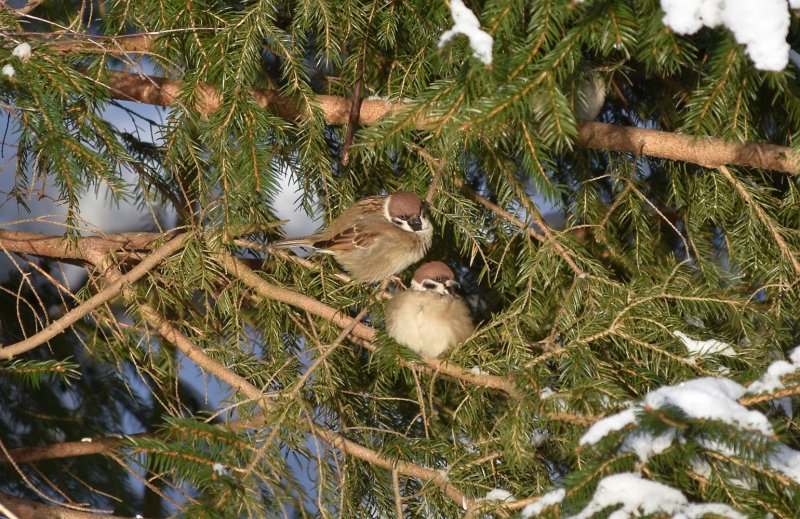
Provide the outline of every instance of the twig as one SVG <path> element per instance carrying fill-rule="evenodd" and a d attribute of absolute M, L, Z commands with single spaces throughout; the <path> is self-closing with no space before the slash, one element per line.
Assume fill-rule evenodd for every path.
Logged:
<path fill-rule="evenodd" d="M 253 290 L 259 296 L 303 309 L 314 315 L 321 317 L 330 321 L 341 328 L 349 327 L 353 319 L 343 314 L 338 310 L 327 305 L 311 297 L 268 283 L 241 261 L 225 253 L 218 253 L 215 258 L 230 275 L 238 278 Z M 375 338 L 375 330 L 363 324 L 357 323 L 353 328 L 352 335 L 370 341 Z"/>
<path fill-rule="evenodd" d="M 0 513 L 4 514 L 9 519 L 19 519 L 16 515 L 9 510 L 6 506 L 1 503 L 0 504 Z M 0 500 L 2 500 L 2 496 L 0 496 Z"/>
<path fill-rule="evenodd" d="M 717 168 L 731 184 L 745 201 L 747 205 L 753 209 L 761 222 L 768 228 L 781 252 L 791 263 L 796 273 L 800 276 L 800 263 L 797 258 L 795 253 L 793 253 L 770 218 L 759 204 L 754 200 L 741 183 L 734 177 L 726 166 L 722 165 Z"/>
<path fill-rule="evenodd" d="M 361 92 L 363 83 L 365 61 L 366 57 L 366 40 L 360 58 L 357 65 L 356 74 L 356 79 L 353 90 L 350 114 L 346 128 L 346 133 L 343 143 L 341 163 L 344 167 L 349 163 L 350 151 L 355 133 L 358 129 L 362 102 Z"/>
<path fill-rule="evenodd" d="M 439 186 L 446 164 L 446 160 L 443 158 L 438 159 L 433 156 L 424 149 L 420 147 L 415 147 L 416 151 L 424 158 L 434 165 L 434 175 L 426 195 L 425 199 L 429 204 L 432 203 L 435 193 Z"/>
<path fill-rule="evenodd" d="M 341 328 L 345 328 L 352 324 L 353 319 L 343 314 L 338 310 L 310 297 L 285 288 L 273 285 L 262 278 L 238 259 L 223 253 L 218 253 L 216 259 L 229 274 L 240 279 L 258 295 L 265 298 L 291 305 L 328 320 Z M 450 365 L 436 359 L 421 359 L 425 366 L 417 366 L 428 373 L 442 373 L 462 381 L 479 386 L 500 390 L 513 397 L 519 397 L 520 393 L 510 380 L 497 376 L 484 374 L 478 375 L 467 372 L 458 367 Z M 374 352 L 378 348 L 372 344 L 376 334 L 375 329 L 363 324 L 359 323 L 353 327 L 352 335 L 363 340 L 362 346 Z M 399 364 L 408 367 L 414 366 L 398 359 Z"/>
<path fill-rule="evenodd" d="M 396 519 L 404 519 L 402 497 L 400 487 L 399 475 L 397 469 L 392 469 L 392 483 L 396 513 Z"/>
<path fill-rule="evenodd" d="M 37 347 L 53 338 L 106 302 L 119 294 L 123 285 L 133 283 L 144 276 L 161 262 L 183 246 L 188 234 L 182 234 L 172 239 L 154 251 L 127 273 L 122 275 L 99 292 L 31 337 L 0 349 L 0 359 L 8 359 Z M 98 254 L 92 251 L 86 254 Z"/>
<path fill-rule="evenodd" d="M 467 186 L 463 181 L 456 182 L 469 196 L 488 209 L 503 217 L 510 223 L 523 230 L 531 237 L 538 241 L 545 242 L 547 238 L 535 231 L 532 227 L 515 216 L 474 191 L 471 187 Z"/>
<path fill-rule="evenodd" d="M 369 309 L 364 307 L 348 326 L 344 328 L 334 341 L 326 346 L 321 348 L 320 355 L 306 371 L 300 379 L 295 385 L 289 396 L 294 396 L 300 391 L 316 369 L 344 340 L 360 322 L 367 313 Z"/>
<path fill-rule="evenodd" d="M 587 273 L 579 267 L 569 252 L 556 238 L 555 234 L 548 224 L 543 219 L 538 210 L 532 202 L 526 192 L 512 176 L 504 172 L 507 181 L 513 188 L 520 202 L 526 210 L 527 214 L 533 221 L 541 231 L 545 238 L 545 242 L 551 245 L 553 249 L 557 252 L 579 278 L 583 278 L 587 277 Z"/>

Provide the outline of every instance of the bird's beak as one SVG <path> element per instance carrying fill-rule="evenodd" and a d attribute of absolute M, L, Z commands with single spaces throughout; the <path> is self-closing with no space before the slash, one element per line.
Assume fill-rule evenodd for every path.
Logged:
<path fill-rule="evenodd" d="M 456 281 L 448 281 L 445 285 L 447 293 L 452 297 L 456 296 L 455 295 L 456 289 L 461 286 L 459 285 L 461 284 Z"/>
<path fill-rule="evenodd" d="M 421 231 L 422 229 L 422 222 L 420 217 L 416 217 L 407 220 L 408 225 L 415 231 Z"/>

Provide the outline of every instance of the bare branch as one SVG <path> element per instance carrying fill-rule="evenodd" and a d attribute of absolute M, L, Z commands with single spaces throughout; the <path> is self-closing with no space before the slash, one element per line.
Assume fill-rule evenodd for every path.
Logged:
<path fill-rule="evenodd" d="M 577 145 L 590 148 L 626 152 L 697 164 L 705 167 L 714 168 L 727 164 L 744 166 L 796 174 L 800 169 L 800 161 L 792 148 L 766 143 L 735 143 L 712 137 L 687 135 L 641 128 L 625 127 L 596 122 L 588 122 L 580 125 Z"/>
<path fill-rule="evenodd" d="M 8 463 L 10 459 L 17 463 L 29 463 L 43 460 L 82 456 L 115 452 L 119 445 L 125 440 L 121 437 L 107 437 L 103 438 L 94 438 L 90 441 L 78 441 L 38 446 L 16 448 L 8 451 L 8 457 L 0 456 L 0 463 Z M 151 436 L 153 435 L 145 433 L 129 436 L 134 437 Z"/>
<path fill-rule="evenodd" d="M 109 300 L 118 295 L 123 285 L 133 283 L 145 275 L 162 261 L 181 248 L 189 234 L 183 234 L 172 239 L 154 251 L 142 260 L 139 264 L 117 280 L 111 283 L 96 294 L 57 320 L 51 323 L 39 332 L 28 338 L 0 349 L 0 359 L 8 359 L 37 347 L 53 338 Z M 86 258 L 91 260 L 90 256 L 102 254 L 96 251 L 90 250 L 86 252 Z"/>
<path fill-rule="evenodd" d="M 183 86 L 182 81 L 117 71 L 107 71 L 107 83 L 114 98 L 164 106 L 182 103 L 178 94 Z M 281 117 L 292 120 L 301 117 L 302 113 L 300 101 L 293 97 L 284 97 L 276 90 L 254 89 L 252 93 L 257 103 L 264 108 L 268 107 Z M 316 97 L 325 115 L 325 121 L 336 126 L 348 123 L 352 106 L 351 99 L 343 97 L 320 95 Z M 367 126 L 375 124 L 387 115 L 402 108 L 402 104 L 376 99 L 365 99 L 361 106 L 359 124 Z M 209 114 L 219 108 L 221 100 L 217 91 L 211 85 L 201 85 L 200 89 L 199 102 L 194 108 L 204 114 Z"/>
<path fill-rule="evenodd" d="M 103 236 L 79 238 L 74 245 L 62 236 L 0 229 L 0 249 L 9 252 L 24 254 L 31 254 L 56 259 L 70 259 L 86 261 L 86 251 L 91 250 L 104 254 L 116 250 L 149 250 L 152 243 L 163 235 L 157 233 L 135 232 L 114 234 Z"/>
<path fill-rule="evenodd" d="M 92 513 L 66 509 L 12 496 L 4 493 L 0 493 L 0 502 L 13 512 L 18 519 L 37 519 L 45 517 L 53 519 L 123 519 L 123 516 L 115 516 L 103 513 Z"/>

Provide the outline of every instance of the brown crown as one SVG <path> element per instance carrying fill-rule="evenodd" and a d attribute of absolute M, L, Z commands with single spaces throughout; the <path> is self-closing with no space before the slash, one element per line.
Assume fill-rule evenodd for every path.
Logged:
<path fill-rule="evenodd" d="M 413 276 L 413 280 L 421 284 L 425 279 L 434 280 L 439 276 L 445 280 L 454 280 L 454 274 L 450 268 L 445 263 L 438 261 L 434 261 L 422 265 L 416 270 Z"/>
<path fill-rule="evenodd" d="M 387 209 L 390 216 L 406 216 L 410 217 L 419 216 L 421 212 L 421 200 L 416 194 L 409 192 L 399 191 L 390 195 Z"/>

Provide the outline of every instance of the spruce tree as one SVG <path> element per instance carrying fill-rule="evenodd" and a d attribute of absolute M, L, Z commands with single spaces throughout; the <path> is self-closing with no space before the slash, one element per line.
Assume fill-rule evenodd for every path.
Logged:
<path fill-rule="evenodd" d="M 373 0 L 109 1 L 35 0 L 0 2 L 0 110 L 3 114 L 2 169 L 8 180 L 0 242 L 7 271 L 0 292 L 0 514 L 19 517 L 180 516 L 197 517 L 601 517 L 613 514 L 695 517 L 795 517 L 800 506 L 800 434 L 793 418 L 800 354 L 791 354 L 800 337 L 800 166 L 794 150 L 800 124 L 800 88 L 794 66 L 766 72 L 723 25 L 682 36 L 667 28 L 657 0 Z M 385 335 L 383 311 L 393 289 L 350 282 L 332 258 L 270 249 L 283 234 L 275 198 L 288 177 L 302 186 L 295 203 L 327 223 L 363 196 L 408 190 L 429 201 L 436 238 L 425 259 L 445 261 L 457 274 L 478 326 L 470 339 L 438 359 L 423 359 Z M 108 193 L 105 203 L 139 206 L 149 223 L 143 232 L 116 233 L 87 230 L 85 212 L 94 192 Z M 492 47 L 463 35 L 442 38 L 467 7 Z M 52 197 L 65 213 L 61 222 L 35 211 L 41 197 Z M 83 268 L 88 278 L 77 291 L 64 282 L 65 263 Z M 109 119 L 111 109 L 127 115 L 140 131 L 123 131 Z M 788 44 L 800 47 L 800 25 L 791 11 Z M 147 105 L 163 106 L 160 121 L 145 114 Z M 26 221 L 46 222 L 35 232 L 19 230 Z M 164 225 L 164 211 L 175 211 L 176 225 Z M 599 114 L 585 115 L 600 91 Z M 414 265 L 398 276 L 408 284 Z"/>

